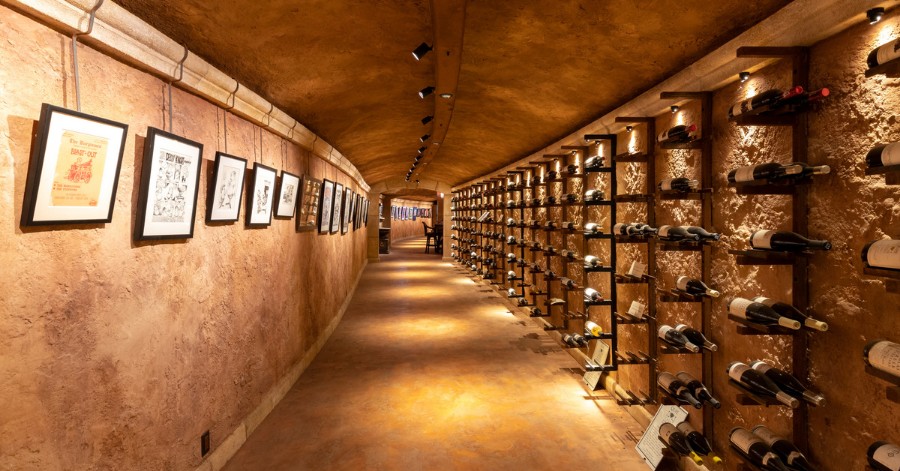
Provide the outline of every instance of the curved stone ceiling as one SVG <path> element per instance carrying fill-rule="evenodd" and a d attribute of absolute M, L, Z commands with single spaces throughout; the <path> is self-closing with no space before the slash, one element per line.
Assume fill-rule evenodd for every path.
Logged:
<path fill-rule="evenodd" d="M 698 0 L 596 1 L 572 0 L 468 0 L 459 84 L 450 128 L 434 160 L 421 171 L 422 177 L 455 184 L 483 175 L 544 147 L 620 105 L 688 65 L 790 2 L 786 0 Z M 432 130 L 420 120 L 434 112 L 434 99 L 417 97 L 418 90 L 434 84 L 434 51 L 418 62 L 410 54 L 420 42 L 432 43 L 431 2 L 420 0 L 310 0 L 304 1 L 114 0 L 277 105 L 340 150 L 370 182 L 405 175 L 422 143 L 417 139 Z"/>

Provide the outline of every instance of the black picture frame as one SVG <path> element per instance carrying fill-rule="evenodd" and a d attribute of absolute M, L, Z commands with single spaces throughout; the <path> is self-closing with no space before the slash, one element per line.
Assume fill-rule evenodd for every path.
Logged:
<path fill-rule="evenodd" d="M 215 156 L 212 182 L 208 189 L 207 194 L 206 214 L 205 221 L 207 224 L 214 223 L 230 223 L 237 222 L 240 218 L 240 211 L 243 201 L 247 160 L 236 156 L 217 151 Z M 215 208 L 217 188 L 220 188 L 220 171 L 222 168 L 223 162 L 234 161 L 234 165 L 235 169 L 240 169 L 239 179 L 240 183 L 239 188 L 234 189 L 234 194 L 237 198 L 234 217 L 215 217 L 213 213 Z"/>
<path fill-rule="evenodd" d="M 318 232 L 321 234 L 326 234 L 330 232 L 332 214 L 333 210 L 333 204 L 335 192 L 335 182 L 325 179 L 323 181 L 319 205 L 320 205 L 318 213 Z"/>
<path fill-rule="evenodd" d="M 342 205 L 341 222 L 341 235 L 346 234 L 349 230 L 352 209 L 353 197 L 353 192 L 348 186 L 344 190 L 344 197 Z"/>
<path fill-rule="evenodd" d="M 277 177 L 277 169 L 264 165 L 258 162 L 254 162 L 253 170 L 251 176 L 251 185 L 247 186 L 249 192 L 246 201 L 247 205 L 245 209 L 245 227 L 267 227 L 271 225 L 272 216 L 274 212 L 274 201 L 276 194 L 274 190 Z M 257 197 L 259 191 L 264 192 L 259 196 L 264 196 L 267 202 L 262 203 L 268 206 L 266 222 L 253 222 L 253 215 L 254 207 L 259 205 L 259 201 Z M 269 188 L 258 187 L 259 176 L 265 178 L 265 173 L 271 173 L 272 180 Z"/>
<path fill-rule="evenodd" d="M 368 221 L 369 199 L 365 199 L 364 219 L 364 226 L 367 227 L 368 223 Z"/>
<path fill-rule="evenodd" d="M 341 218 L 343 206 L 344 190 L 344 186 L 340 183 L 335 182 L 335 186 L 331 219 L 330 233 L 339 233 L 341 226 Z"/>
<path fill-rule="evenodd" d="M 303 182 L 301 176 L 282 170 L 277 187 L 276 196 L 276 202 L 273 211 L 273 216 L 277 219 L 283 219 L 288 220 L 294 217 L 296 214 L 297 205 L 299 201 L 298 196 L 299 198 L 300 187 Z M 295 183 L 293 191 L 293 204 L 289 216 L 285 215 L 279 215 L 284 208 L 281 206 L 288 203 L 283 202 L 283 195 L 284 185 L 286 180 L 290 182 Z M 285 176 L 289 177 L 286 179 Z"/>
<path fill-rule="evenodd" d="M 83 224 L 106 224 L 112 221 L 120 173 L 129 125 L 45 103 L 41 107 L 38 129 L 27 172 L 20 225 L 25 226 L 37 226 Z M 111 189 L 108 196 L 103 198 L 108 209 L 104 215 L 102 211 L 86 211 L 94 214 L 84 215 L 80 218 L 70 212 L 67 218 L 60 218 L 56 215 L 38 215 L 37 212 L 54 206 L 39 204 L 39 196 L 53 190 L 53 182 L 44 182 L 45 178 L 54 178 L 55 170 L 44 166 L 52 164 L 47 157 L 48 145 L 54 133 L 56 117 L 69 117 L 82 122 L 84 126 L 106 126 L 111 136 L 118 133 L 118 139 L 109 141 L 118 143 L 118 150 L 115 156 L 115 169 L 111 176 Z M 52 162 L 58 164 L 59 146 Z M 103 176 L 107 176 L 108 166 L 104 166 Z M 49 210 L 55 214 L 64 210 Z M 103 160 L 110 158 L 107 152 Z M 99 206 L 99 199 L 96 204 L 87 206 Z M 64 134 L 59 137 L 61 143 Z M 105 185 L 101 182 L 101 191 Z"/>
<path fill-rule="evenodd" d="M 203 155 L 203 144 L 176 135 L 154 127 L 148 127 L 144 148 L 141 171 L 141 177 L 136 215 L 134 241 L 146 241 L 188 239 L 193 237 L 196 220 L 197 202 L 199 194 L 200 175 L 202 171 Z M 147 234 L 146 218 L 148 211 L 155 212 L 155 207 L 149 209 L 151 180 L 156 167 L 154 159 L 157 154 L 157 138 L 164 138 L 186 146 L 195 149 L 196 153 L 195 157 L 194 175 L 188 175 L 193 182 L 193 193 L 184 198 L 182 204 L 191 204 L 189 223 L 189 229 L 185 232 L 174 232 L 166 234 Z M 173 175 L 168 186 L 177 186 L 178 170 Z M 183 158 L 176 154 L 171 154 L 172 159 Z M 190 179 L 183 182 L 190 183 Z M 157 186 L 157 192 L 161 188 Z"/>
<path fill-rule="evenodd" d="M 311 177 L 308 175 L 303 175 L 299 197 L 297 204 L 296 231 L 301 232 L 312 231 L 316 229 L 319 218 L 320 206 L 320 195 L 322 191 L 322 181 Z"/>

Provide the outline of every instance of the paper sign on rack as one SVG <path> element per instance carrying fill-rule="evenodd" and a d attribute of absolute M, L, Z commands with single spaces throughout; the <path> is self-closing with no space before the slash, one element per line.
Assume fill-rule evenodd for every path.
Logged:
<path fill-rule="evenodd" d="M 646 265 L 636 261 L 634 261 L 631 266 L 630 270 L 628 272 L 629 275 L 638 278 L 642 278 L 647 267 Z"/>
<path fill-rule="evenodd" d="M 606 365 L 609 356 L 610 346 L 601 340 L 598 340 L 595 345 L 593 354 L 591 358 L 594 363 L 598 365 Z M 583 380 L 592 390 L 596 390 L 602 373 L 598 371 L 587 371 L 584 375 Z"/>
<path fill-rule="evenodd" d="M 665 423 L 670 423 L 676 425 L 686 420 L 689 413 L 679 406 L 674 406 L 662 405 L 658 410 L 648 427 L 635 447 L 636 451 L 642 456 L 646 464 L 653 470 L 657 468 L 663 457 L 663 452 L 664 446 L 659 437 L 659 428 Z"/>
<path fill-rule="evenodd" d="M 636 301 L 633 301 L 628 311 L 628 314 L 638 319 L 642 318 L 645 312 L 646 306 Z"/>

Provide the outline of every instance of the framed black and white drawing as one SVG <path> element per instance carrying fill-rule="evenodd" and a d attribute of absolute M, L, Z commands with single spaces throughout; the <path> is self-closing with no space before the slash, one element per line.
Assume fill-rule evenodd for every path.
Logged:
<path fill-rule="evenodd" d="M 330 231 L 333 208 L 333 203 L 335 192 L 335 183 L 326 179 L 322 185 L 319 213 L 319 233 L 327 233 Z"/>
<path fill-rule="evenodd" d="M 300 177 L 282 170 L 277 197 L 274 216 L 280 218 L 290 218 L 294 216 L 300 184 Z"/>
<path fill-rule="evenodd" d="M 330 232 L 332 233 L 336 233 L 340 230 L 341 222 L 341 210 L 343 206 L 343 201 L 344 189 L 343 185 L 339 183 L 335 183 L 334 199 L 332 209 Z"/>
<path fill-rule="evenodd" d="M 369 201 L 370 200 L 365 199 L 364 219 L 364 225 L 367 226 L 368 222 Z M 381 207 L 380 204 L 379 207 Z"/>
<path fill-rule="evenodd" d="M 296 224 L 296 229 L 298 232 L 315 230 L 319 211 L 319 200 L 322 182 L 304 174 L 298 197 L 298 214 Z"/>
<path fill-rule="evenodd" d="M 273 212 L 274 200 L 276 196 L 275 187 L 277 174 L 277 170 L 259 163 L 255 161 L 248 191 L 247 206 L 245 210 L 245 225 L 249 227 L 265 227 L 270 225 Z"/>
<path fill-rule="evenodd" d="M 66 224 L 111 223 L 128 125 L 78 112 L 46 103 L 42 105 L 38 130 L 27 174 L 21 221 L 21 226 L 33 226 Z"/>
<path fill-rule="evenodd" d="M 196 213 L 203 145 L 150 126 L 145 143 L 136 218 L 134 239 L 138 241 L 192 238 Z"/>
<path fill-rule="evenodd" d="M 342 216 L 341 231 L 342 234 L 349 232 L 349 221 L 350 221 L 353 197 L 353 193 L 351 189 L 345 187 L 344 196 Z"/>
<path fill-rule="evenodd" d="M 239 219 L 239 215 L 243 194 L 247 160 L 217 151 L 215 158 L 213 173 L 213 179 L 208 191 L 206 217 L 206 223 L 229 222 L 235 222 Z"/>
<path fill-rule="evenodd" d="M 363 198 L 361 194 L 356 195 L 356 210 L 354 213 L 354 230 L 359 229 L 362 225 L 362 216 Z"/>

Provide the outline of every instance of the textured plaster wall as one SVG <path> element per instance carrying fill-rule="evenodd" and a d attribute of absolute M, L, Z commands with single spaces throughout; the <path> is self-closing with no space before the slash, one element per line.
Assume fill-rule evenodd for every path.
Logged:
<path fill-rule="evenodd" d="M 433 228 L 433 218 L 425 218 L 417 217 L 415 221 L 411 219 L 403 220 L 396 218 L 391 222 L 391 242 L 414 237 L 423 237 L 425 232 L 423 222 Z M 432 209 L 432 217 L 435 213 L 434 204 L 425 202 L 404 200 L 395 198 L 391 200 L 390 205 L 395 205 L 399 207 L 404 207 L 411 208 L 415 207 Z M 389 218 L 390 212 L 390 206 L 386 209 Z"/>
<path fill-rule="evenodd" d="M 225 118 L 229 153 L 290 172 L 335 180 L 356 189 L 348 177 L 309 153 L 198 98 L 175 89 L 175 133 L 205 144 L 194 239 L 183 241 L 135 244 L 132 240 L 144 141 L 148 126 L 164 127 L 166 86 L 157 79 L 84 47 L 79 48 L 83 112 L 130 124 L 112 223 L 103 225 L 62 226 L 36 229 L 19 227 L 26 172 L 41 102 L 74 107 L 74 82 L 70 39 L 0 6 L 0 265 L 0 425 L 0 469 L 30 470 L 156 469 L 187 470 L 200 465 L 200 435 L 210 429 L 213 450 L 228 436 L 317 341 L 338 313 L 365 264 L 365 230 L 333 235 L 295 232 L 294 220 L 274 220 L 268 229 L 248 229 L 239 224 L 204 224 L 206 188 L 216 150 L 225 150 Z"/>

